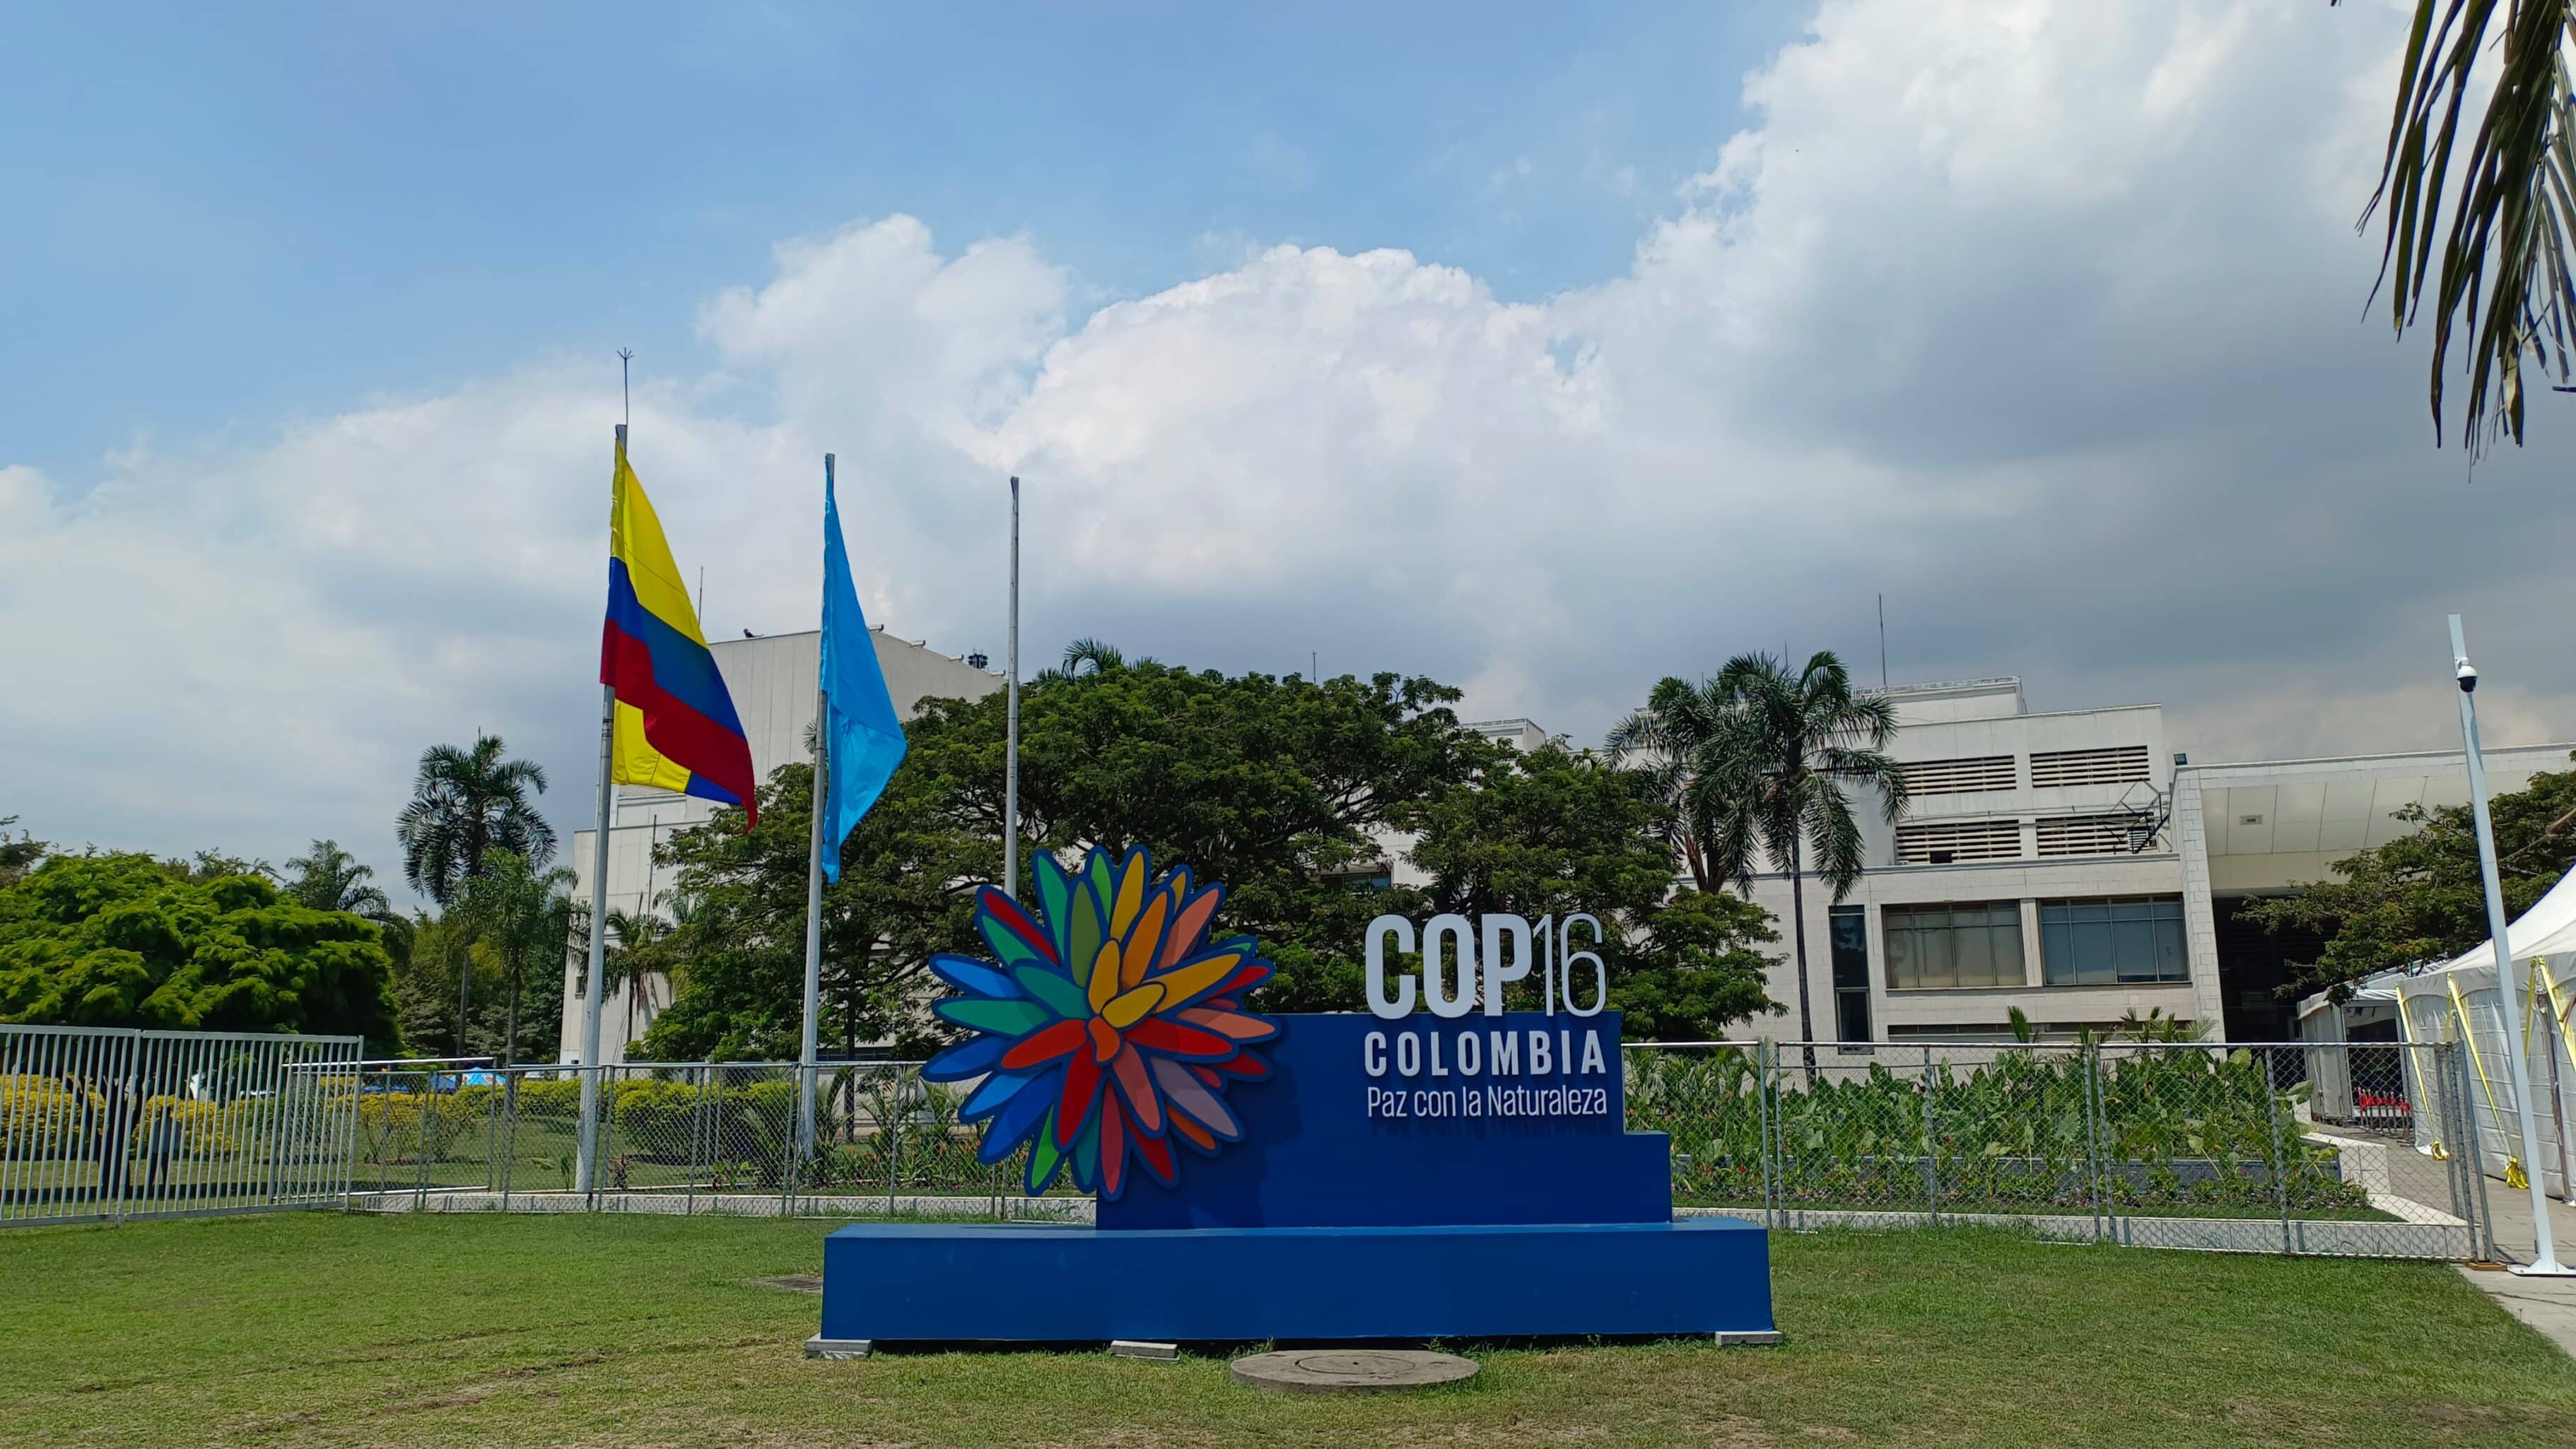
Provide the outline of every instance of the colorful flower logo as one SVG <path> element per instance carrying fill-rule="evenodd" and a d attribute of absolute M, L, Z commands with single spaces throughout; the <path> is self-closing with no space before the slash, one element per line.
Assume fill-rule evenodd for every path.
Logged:
<path fill-rule="evenodd" d="M 1035 900 L 1019 904 L 989 886 L 979 893 L 977 926 L 997 960 L 939 954 L 929 965 L 959 993 L 934 1004 L 939 1017 L 978 1035 L 935 1056 L 922 1070 L 926 1080 L 950 1082 L 982 1078 L 960 1111 L 962 1122 L 987 1122 L 979 1155 L 991 1164 L 1028 1145 L 1027 1190 L 1040 1194 L 1068 1164 L 1077 1187 L 1116 1200 L 1129 1182 L 1131 1157 L 1164 1186 L 1177 1180 L 1176 1139 L 1207 1155 L 1242 1136 L 1239 1123 L 1222 1098 L 1231 1081 L 1268 1076 L 1269 1065 L 1246 1048 L 1278 1035 L 1278 1024 L 1242 1010 L 1241 997 L 1273 974 L 1249 936 L 1209 944 L 1208 932 L 1225 887 L 1194 885 L 1186 866 L 1156 878 L 1147 852 L 1134 849 L 1116 864 L 1096 847 L 1071 876 L 1045 851 L 1034 856 Z"/>

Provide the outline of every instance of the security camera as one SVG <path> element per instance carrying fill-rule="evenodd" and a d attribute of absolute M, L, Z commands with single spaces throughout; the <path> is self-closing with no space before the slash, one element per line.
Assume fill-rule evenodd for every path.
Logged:
<path fill-rule="evenodd" d="M 2471 664 L 2464 659 L 2459 661 L 2456 676 L 2460 690 L 2464 693 L 2473 693 L 2476 687 L 2478 678 L 2477 672 Z"/>

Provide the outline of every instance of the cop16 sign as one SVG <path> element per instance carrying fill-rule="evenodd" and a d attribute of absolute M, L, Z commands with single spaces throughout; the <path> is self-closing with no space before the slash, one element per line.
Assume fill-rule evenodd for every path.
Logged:
<path fill-rule="evenodd" d="M 1460 914 L 1435 915 L 1418 930 L 1403 915 L 1381 915 L 1368 924 L 1365 948 L 1365 985 L 1370 1011 L 1382 1019 L 1399 1019 L 1416 1012 L 1418 1002 L 1438 1018 L 1460 1018 L 1480 1008 L 1488 1016 L 1504 1015 L 1503 987 L 1530 976 L 1535 966 L 1541 978 L 1543 1010 L 1552 1016 L 1561 1008 L 1576 1017 L 1598 1016 L 1607 1006 L 1606 966 L 1595 949 L 1574 949 L 1573 930 L 1578 924 L 1590 927 L 1590 946 L 1597 947 L 1603 940 L 1601 924 L 1592 914 L 1572 913 L 1560 920 L 1551 913 L 1534 923 L 1517 914 L 1485 914 L 1475 922 Z M 1577 1005 L 1574 989 L 1577 967 L 1586 961 L 1591 966 L 1591 1001 Z M 1401 969 L 1389 974 L 1389 942 L 1400 955 L 1420 954 L 1420 971 Z"/>

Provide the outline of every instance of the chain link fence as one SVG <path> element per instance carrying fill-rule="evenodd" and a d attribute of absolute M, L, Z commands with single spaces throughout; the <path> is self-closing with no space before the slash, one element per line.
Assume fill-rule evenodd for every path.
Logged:
<path fill-rule="evenodd" d="M 1024 1161 L 981 1162 L 980 1131 L 957 1120 L 968 1088 L 923 1081 L 915 1063 L 827 1064 L 814 1069 L 815 1130 L 810 1150 L 799 1145 L 799 1067 L 794 1064 L 725 1062 L 461 1070 L 451 1063 L 399 1063 L 370 1068 L 359 1093 L 352 1204 L 372 1210 L 638 1211 L 777 1215 L 807 1213 L 1056 1214 L 1084 1200 L 1061 1188 L 1062 1202 L 1033 1208 L 1020 1196 Z M 599 1165 L 593 1183 L 580 1180 L 580 1105 L 584 1074 L 600 1075 Z"/>
<path fill-rule="evenodd" d="M 2479 1141 L 2467 1129 L 2466 1069 L 2457 1047 L 2386 1042 L 2242 1046 L 2129 1042 L 2079 1045 L 1745 1043 L 1627 1048 L 1627 1126 L 1670 1135 L 1676 1211 L 1732 1213 L 1783 1228 L 2013 1223 L 2048 1236 L 2210 1250 L 2446 1259 L 2492 1257 Z M 814 1146 L 799 1148 L 797 1069 L 793 1064 L 693 1063 L 601 1067 L 600 1168 L 587 1191 L 579 1178 L 581 1068 L 470 1070 L 445 1062 L 370 1067 L 358 1091 L 351 1204 L 381 1210 L 651 1211 L 676 1213 L 1081 1216 L 1089 1202 L 1061 1184 L 1046 1200 L 1022 1197 L 1024 1162 L 981 1163 L 978 1131 L 957 1120 L 968 1087 L 923 1082 L 916 1063 L 850 1064 L 816 1068 Z"/>
<path fill-rule="evenodd" d="M 2492 1256 L 2478 1141 L 2468 1126 L 2459 1049 L 2399 1042 L 2232 1046 L 2179 1043 L 1972 1045 L 1745 1043 L 1665 1047 L 1632 1045 L 1627 1054 L 1628 1126 L 1671 1135 L 1677 1209 L 1728 1212 L 1786 1228 L 1965 1221 L 2017 1223 L 2051 1236 L 2221 1250 L 2457 1259 Z"/>
<path fill-rule="evenodd" d="M 0 1225 L 93 1222 L 339 1205 L 344 1199 L 359 1043 L 358 1038 L 0 1025 Z"/>

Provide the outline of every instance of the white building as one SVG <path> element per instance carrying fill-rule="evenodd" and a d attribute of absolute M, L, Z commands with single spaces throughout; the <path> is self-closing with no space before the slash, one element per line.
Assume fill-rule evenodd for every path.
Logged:
<path fill-rule="evenodd" d="M 724 678 L 749 743 L 756 778 L 764 782 L 779 765 L 809 758 L 808 736 L 817 713 L 820 631 L 711 642 L 710 652 Z M 714 817 L 715 803 L 655 789 L 621 786 L 607 859 L 610 909 L 662 911 L 657 897 L 671 882 L 651 864 L 652 850 L 676 830 Z M 1004 680 L 977 655 L 959 659 L 892 636 L 881 628 L 874 631 L 877 656 L 899 716 L 909 721 L 926 698 L 979 698 L 1003 687 Z M 669 1000 L 668 985 L 655 979 L 633 994 L 623 985 L 602 1002 L 602 1061 L 615 1064 Z M 578 983 L 581 959 L 567 962 L 564 1014 L 557 1061 L 578 1060 L 582 1028 Z M 590 900 L 597 831 L 587 828 L 574 834 L 571 851 L 575 900 Z"/>
<path fill-rule="evenodd" d="M 2005 1038 L 2015 1007 L 2045 1034 L 2062 1035 L 2155 1013 L 2206 1026 L 2212 1039 L 2280 1041 L 2297 1037 L 2281 984 L 2318 942 L 2264 933 L 2237 918 L 2247 899 L 2328 878 L 2333 862 L 2414 828 L 2389 818 L 2399 806 L 2466 803 L 2465 764 L 2456 752 L 2191 766 L 2171 749 L 2157 704 L 2030 713 L 2015 677 L 1893 688 L 1900 728 L 1888 751 L 1906 768 L 1911 802 L 1892 830 L 1869 800 L 1857 801 L 1869 868 L 1840 903 L 1810 875 L 1803 888 L 1809 987 L 1816 1038 L 1860 1043 Z M 1790 880 L 1775 872 L 1757 880 L 1753 897 L 1777 916 L 1783 939 L 1768 991 L 1792 1013 L 1751 1023 L 1753 1032 L 1779 1040 L 1798 1037 Z M 2569 745 L 2489 750 L 2490 781 L 2498 792 L 2521 789 L 2536 770 L 2568 768 Z"/>

